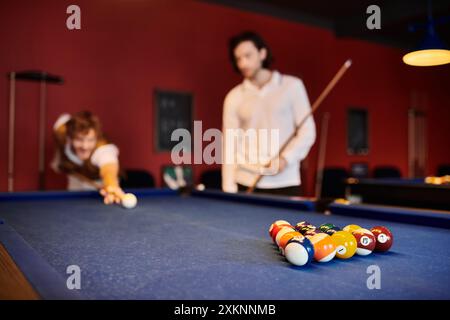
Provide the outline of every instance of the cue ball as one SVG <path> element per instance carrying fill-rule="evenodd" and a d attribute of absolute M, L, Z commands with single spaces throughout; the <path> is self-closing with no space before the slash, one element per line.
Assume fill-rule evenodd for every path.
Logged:
<path fill-rule="evenodd" d="M 123 196 L 122 201 L 122 206 L 128 209 L 130 209 L 134 208 L 137 204 L 137 199 L 135 195 L 131 193 L 127 193 Z"/>
<path fill-rule="evenodd" d="M 200 191 L 204 191 L 205 189 L 205 185 L 204 184 L 201 184 L 197 185 L 196 189 Z"/>
<path fill-rule="evenodd" d="M 376 241 L 375 251 L 388 251 L 391 247 L 393 243 L 393 236 L 389 229 L 383 226 L 376 226 L 372 228 L 371 227 L 371 232 L 374 234 Z"/>

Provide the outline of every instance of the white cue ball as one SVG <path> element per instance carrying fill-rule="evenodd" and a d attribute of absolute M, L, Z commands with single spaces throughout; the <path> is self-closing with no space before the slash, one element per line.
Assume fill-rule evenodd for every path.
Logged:
<path fill-rule="evenodd" d="M 204 191 L 205 189 L 205 185 L 203 184 L 198 184 L 196 189 L 200 191 Z"/>
<path fill-rule="evenodd" d="M 122 201 L 122 206 L 128 209 L 130 209 L 134 208 L 137 204 L 137 199 L 135 195 L 131 193 L 127 193 L 123 196 Z"/>

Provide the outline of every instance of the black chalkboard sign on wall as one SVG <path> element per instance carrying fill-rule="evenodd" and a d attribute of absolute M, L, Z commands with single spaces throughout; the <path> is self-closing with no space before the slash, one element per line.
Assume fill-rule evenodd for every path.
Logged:
<path fill-rule="evenodd" d="M 192 94 L 183 92 L 168 91 L 162 90 L 155 90 L 154 96 L 155 106 L 155 113 L 154 117 L 155 121 L 155 145 L 157 151 L 171 151 L 173 147 L 179 143 L 178 141 L 171 141 L 171 135 L 174 130 L 182 128 L 186 129 L 190 132 L 192 138 L 193 108 L 193 99 Z"/>

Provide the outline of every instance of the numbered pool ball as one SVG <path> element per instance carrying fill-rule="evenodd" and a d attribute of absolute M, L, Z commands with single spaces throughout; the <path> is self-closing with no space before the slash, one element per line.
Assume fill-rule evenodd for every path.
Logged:
<path fill-rule="evenodd" d="M 342 259 L 348 259 L 352 257 L 356 253 L 357 247 L 357 241 L 355 237 L 351 233 L 344 231 L 337 231 L 331 236 L 336 246 L 336 257 Z"/>
<path fill-rule="evenodd" d="M 303 235 L 296 231 L 286 232 L 280 239 L 279 244 L 279 249 L 282 255 L 284 255 L 284 250 L 289 240 L 293 238 L 294 237 L 302 237 L 303 239 Z"/>
<path fill-rule="evenodd" d="M 269 229 L 269 234 L 272 238 L 272 234 L 275 229 L 275 227 L 282 226 L 282 225 L 286 226 L 290 226 L 290 223 L 288 221 L 282 220 L 278 220 L 271 224 L 271 225 Z"/>
<path fill-rule="evenodd" d="M 376 240 L 375 237 L 370 230 L 362 228 L 353 230 L 352 235 L 356 238 L 357 244 L 356 254 L 364 256 L 371 254 L 375 248 L 376 244 Z"/>
<path fill-rule="evenodd" d="M 355 230 L 362 228 L 361 226 L 353 224 L 352 224 L 345 226 L 343 229 L 343 231 L 346 231 L 351 233 Z"/>
<path fill-rule="evenodd" d="M 288 233 L 289 232 L 296 232 L 296 230 L 291 226 L 285 226 L 279 231 L 278 232 L 275 237 L 275 243 L 279 248 L 279 243 L 284 234 Z"/>
<path fill-rule="evenodd" d="M 269 229 L 269 234 L 272 239 L 276 237 L 277 236 L 273 234 L 276 233 L 282 228 L 285 227 L 292 227 L 290 223 L 284 220 L 278 220 L 273 223 L 272 224 Z"/>
<path fill-rule="evenodd" d="M 312 236 L 305 236 L 310 240 L 313 245 L 314 249 L 314 259 L 318 262 L 327 262 L 331 260 L 335 257 L 336 251 L 336 246 L 334 242 L 330 236 L 324 233 L 318 233 Z"/>
<path fill-rule="evenodd" d="M 379 251 L 381 252 L 388 251 L 391 247 L 393 243 L 393 236 L 390 230 L 387 228 L 383 226 L 376 226 L 372 228 L 371 227 L 371 231 L 375 237 L 376 241 L 375 251 Z"/>
<path fill-rule="evenodd" d="M 298 236 L 290 239 L 287 244 L 285 248 L 285 256 L 288 262 L 292 264 L 297 266 L 301 266 L 305 265 L 310 262 L 311 262 L 314 256 L 314 248 L 310 240 L 302 236 Z"/>
<path fill-rule="evenodd" d="M 324 232 L 329 235 L 331 236 L 338 231 L 340 231 L 342 230 L 338 227 L 333 225 L 333 226 L 325 231 Z"/>
<path fill-rule="evenodd" d="M 296 228 L 300 228 L 300 227 L 308 225 L 312 225 L 312 224 L 306 221 L 300 221 L 302 222 L 298 222 L 295 226 Z"/>
<path fill-rule="evenodd" d="M 279 232 L 285 228 L 289 228 L 293 229 L 293 226 L 289 225 L 282 224 L 278 225 L 273 228 L 271 236 L 273 241 L 275 242 L 276 240 L 276 238 Z"/>
<path fill-rule="evenodd" d="M 319 226 L 319 230 L 325 233 L 330 229 L 337 227 L 333 224 L 329 223 L 324 223 L 326 224 L 323 224 Z"/>
<path fill-rule="evenodd" d="M 317 233 L 318 230 L 317 229 L 314 225 L 308 224 L 309 225 L 305 225 L 298 227 L 296 225 L 296 230 L 302 234 L 305 235 L 308 233 Z"/>

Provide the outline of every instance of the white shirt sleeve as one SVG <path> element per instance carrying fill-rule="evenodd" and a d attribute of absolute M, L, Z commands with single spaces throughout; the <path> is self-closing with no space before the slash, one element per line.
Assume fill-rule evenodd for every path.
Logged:
<path fill-rule="evenodd" d="M 117 147 L 113 144 L 108 144 L 101 146 L 94 151 L 91 158 L 91 163 L 96 166 L 100 168 L 106 164 L 116 163 L 120 162 L 118 160 L 119 151 Z"/>
<path fill-rule="evenodd" d="M 239 120 L 236 114 L 235 105 L 235 98 L 230 94 L 228 94 L 224 101 L 223 116 L 223 126 L 222 130 L 223 138 L 222 165 L 222 187 L 223 191 L 227 192 L 236 193 L 238 190 L 238 188 L 235 177 L 236 173 L 236 164 L 234 160 L 232 163 L 227 163 L 227 154 L 235 154 L 235 150 L 229 150 L 229 147 L 227 147 L 227 129 L 235 129 L 239 127 Z"/>
<path fill-rule="evenodd" d="M 282 155 L 289 164 L 303 160 L 307 155 L 310 149 L 314 143 L 316 138 L 316 131 L 315 124 L 312 114 L 305 122 L 296 135 L 287 146 Z M 311 110 L 311 108 L 307 93 L 304 84 L 300 79 L 296 79 L 291 92 L 293 100 L 293 113 L 296 125 L 298 125 Z"/>
<path fill-rule="evenodd" d="M 53 131 L 57 131 L 59 127 L 66 124 L 71 118 L 70 114 L 66 113 L 62 113 L 55 122 L 53 127 Z M 61 161 L 61 156 L 59 152 L 60 151 L 56 151 L 52 161 L 50 164 L 50 166 L 55 172 L 60 173 L 59 169 L 59 165 Z"/>
<path fill-rule="evenodd" d="M 71 118 L 70 114 L 66 113 L 63 113 L 65 114 L 60 115 L 56 121 L 53 127 L 54 132 L 55 131 L 61 126 L 67 123 Z"/>

